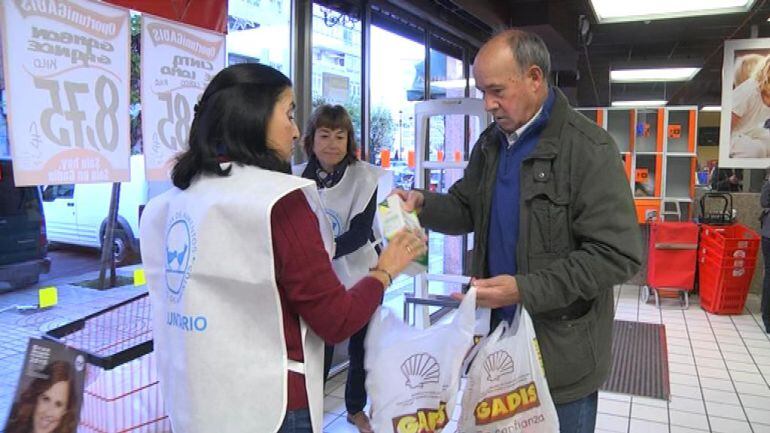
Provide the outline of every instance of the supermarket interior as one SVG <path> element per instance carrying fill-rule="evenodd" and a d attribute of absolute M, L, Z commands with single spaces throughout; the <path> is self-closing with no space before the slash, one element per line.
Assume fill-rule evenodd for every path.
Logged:
<path fill-rule="evenodd" d="M 182 0 L 0 0 L 0 432 L 11 433 L 375 433 L 770 433 L 770 2 L 766 0 Z"/>

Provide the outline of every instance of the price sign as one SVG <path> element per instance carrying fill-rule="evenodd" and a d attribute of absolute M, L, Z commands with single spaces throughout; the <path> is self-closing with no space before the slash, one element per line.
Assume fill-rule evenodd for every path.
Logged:
<path fill-rule="evenodd" d="M 129 179 L 130 138 L 129 133 L 129 10 L 84 0 L 49 0 L 42 2 L 23 0 L 7 0 L 2 3 L 2 22 L 5 59 L 9 133 L 16 185 L 60 184 L 125 181 Z"/>
<path fill-rule="evenodd" d="M 142 40 L 141 77 L 142 115 L 146 176 L 148 180 L 167 180 L 176 155 L 188 148 L 188 140 L 195 106 L 212 77 L 224 67 L 224 35 L 144 14 L 142 20 Z"/>

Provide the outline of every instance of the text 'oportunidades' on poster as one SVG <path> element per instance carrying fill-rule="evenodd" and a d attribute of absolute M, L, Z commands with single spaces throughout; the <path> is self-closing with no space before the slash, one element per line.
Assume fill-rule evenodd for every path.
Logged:
<path fill-rule="evenodd" d="M 147 180 L 168 180 L 172 165 L 177 154 L 187 149 L 190 130 L 196 104 L 209 82 L 224 66 L 224 35 L 144 14 L 142 18 L 141 92 L 142 106 L 142 126 L 143 130 L 146 174 Z"/>
<path fill-rule="evenodd" d="M 66 184 L 125 181 L 129 179 L 130 134 L 129 129 L 130 26 L 128 10 L 90 1 L 78 0 L 48 0 L 43 2 L 26 0 L 8 0 L 2 2 L 2 19 L 10 141 L 16 185 Z"/>

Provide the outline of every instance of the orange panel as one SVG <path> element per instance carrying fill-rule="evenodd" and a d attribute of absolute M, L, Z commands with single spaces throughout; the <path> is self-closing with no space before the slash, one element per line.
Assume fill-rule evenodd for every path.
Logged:
<path fill-rule="evenodd" d="M 385 149 L 381 150 L 381 167 L 386 168 L 390 167 L 390 150 L 388 149 Z"/>
<path fill-rule="evenodd" d="M 656 150 L 658 153 L 655 157 L 656 161 L 655 193 L 656 196 L 661 196 L 662 176 L 662 166 L 663 162 L 662 157 L 664 138 L 664 134 L 665 132 L 663 127 L 665 115 L 665 110 L 661 108 L 662 109 L 658 109 L 657 138 L 657 146 Z"/>
<path fill-rule="evenodd" d="M 632 159 L 631 154 L 628 154 L 624 156 L 624 158 L 625 172 L 628 179 L 630 179 L 631 169 L 631 165 Z"/>
<path fill-rule="evenodd" d="M 635 199 L 635 205 L 637 217 L 637 221 L 640 223 L 646 222 L 646 215 L 648 211 L 652 211 L 659 212 L 660 206 L 660 199 Z"/>
<path fill-rule="evenodd" d="M 596 122 L 601 128 L 603 125 L 603 110 L 601 109 L 597 109 L 596 116 Z"/>
<path fill-rule="evenodd" d="M 637 168 L 635 172 L 635 182 L 639 183 L 643 183 L 647 181 L 649 176 L 649 170 L 646 168 Z"/>
<path fill-rule="evenodd" d="M 636 118 L 636 110 L 632 109 L 629 112 L 629 118 L 630 116 L 629 123 L 630 127 L 629 136 L 629 152 L 633 154 L 634 153 L 635 141 L 636 133 L 635 135 L 636 126 L 635 128 Z M 630 169 L 629 171 L 629 177 L 630 175 Z"/>
<path fill-rule="evenodd" d="M 696 137 L 696 114 L 695 110 L 690 110 L 689 117 L 689 126 L 688 145 L 688 149 L 690 153 L 695 153 Z"/>
<path fill-rule="evenodd" d="M 407 165 L 410 169 L 415 167 L 415 151 L 413 150 L 409 150 L 407 156 Z"/>

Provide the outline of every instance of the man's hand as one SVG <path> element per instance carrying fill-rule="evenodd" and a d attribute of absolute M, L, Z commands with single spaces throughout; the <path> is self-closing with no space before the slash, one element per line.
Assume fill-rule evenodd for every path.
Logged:
<path fill-rule="evenodd" d="M 424 201 L 424 197 L 422 193 L 418 191 L 413 190 L 407 191 L 400 189 L 393 189 L 390 195 L 396 194 L 405 202 L 403 207 L 405 211 L 409 212 L 414 211 L 418 212 L 422 209 Z"/>
<path fill-rule="evenodd" d="M 498 308 L 515 304 L 520 303 L 520 294 L 515 277 L 508 275 L 501 275 L 486 279 L 476 279 L 472 280 L 471 285 L 476 287 L 476 300 L 477 306 L 481 307 Z M 461 301 L 465 295 L 460 293 L 453 293 L 451 296 L 455 299 Z"/>

